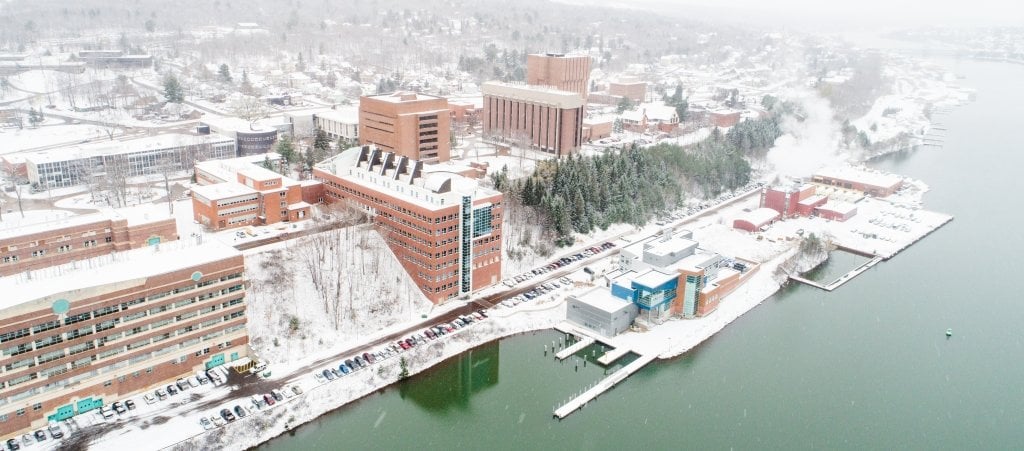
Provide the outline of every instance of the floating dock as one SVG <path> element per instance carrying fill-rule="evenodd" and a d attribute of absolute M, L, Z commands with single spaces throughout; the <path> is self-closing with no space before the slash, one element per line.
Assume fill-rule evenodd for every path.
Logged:
<path fill-rule="evenodd" d="M 874 266 L 884 259 L 881 257 L 877 256 L 853 270 L 847 273 L 828 284 L 824 284 L 807 279 L 797 275 L 790 275 L 789 279 L 830 292 L 841 286 L 855 277 Z"/>
<path fill-rule="evenodd" d="M 602 393 L 606 391 L 655 359 L 656 355 L 652 354 L 650 355 L 642 356 L 599 382 L 589 389 L 569 401 L 564 405 L 558 408 L 553 412 L 554 416 L 560 419 L 564 418 L 582 407 Z"/>
<path fill-rule="evenodd" d="M 579 337 L 579 341 L 557 353 L 556 356 L 557 359 L 562 360 L 571 356 L 577 352 L 583 349 L 597 341 L 593 338 L 584 336 L 583 337 Z"/>
<path fill-rule="evenodd" d="M 599 364 L 604 365 L 609 365 L 632 351 L 625 347 L 618 347 L 620 348 L 615 348 L 607 352 L 603 355 L 597 360 Z"/>

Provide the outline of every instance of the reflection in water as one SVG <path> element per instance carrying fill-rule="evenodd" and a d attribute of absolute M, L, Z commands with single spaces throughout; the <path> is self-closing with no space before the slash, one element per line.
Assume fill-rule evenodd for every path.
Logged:
<path fill-rule="evenodd" d="M 423 409 L 434 412 L 444 412 L 454 408 L 465 409 L 469 407 L 470 398 L 484 389 L 497 385 L 499 379 L 500 341 L 493 344 L 471 350 L 461 354 L 451 360 L 449 364 L 438 365 L 412 378 L 404 383 L 400 384 L 399 393 L 402 398 L 411 400 Z"/>

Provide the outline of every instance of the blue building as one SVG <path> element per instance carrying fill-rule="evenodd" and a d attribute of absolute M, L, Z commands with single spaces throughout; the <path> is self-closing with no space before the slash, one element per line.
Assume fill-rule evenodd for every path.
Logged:
<path fill-rule="evenodd" d="M 676 298 L 679 274 L 664 272 L 654 269 L 650 269 L 639 273 L 631 271 L 613 280 L 611 286 L 611 292 L 613 296 L 632 302 L 638 307 L 640 316 L 648 320 L 660 319 L 668 315 L 672 302 Z"/>

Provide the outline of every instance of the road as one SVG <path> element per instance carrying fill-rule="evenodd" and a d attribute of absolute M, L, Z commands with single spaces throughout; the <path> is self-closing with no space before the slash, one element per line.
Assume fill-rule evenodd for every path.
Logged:
<path fill-rule="evenodd" d="M 531 290 L 542 284 L 558 279 L 597 261 L 618 254 L 620 248 L 613 248 L 558 269 L 540 275 L 524 283 L 473 299 L 465 300 L 462 305 L 440 315 L 422 320 L 367 342 L 345 348 L 328 357 L 318 359 L 273 380 L 262 379 L 255 375 L 231 372 L 227 384 L 231 386 L 231 399 L 215 398 L 196 400 L 185 414 L 212 410 L 234 402 L 239 402 L 255 394 L 264 394 L 292 383 L 317 371 L 334 366 L 345 359 L 420 332 L 427 327 L 445 322 L 450 322 L 459 316 L 465 315 L 480 309 L 489 309 L 500 302 Z M 758 187 L 734 198 L 681 219 L 665 227 L 676 227 L 689 223 L 729 205 L 748 198 L 760 191 Z M 306 235 L 312 231 L 301 231 L 236 245 L 240 249 L 248 249 Z M 628 231 L 587 244 L 553 257 L 550 261 L 581 252 L 586 249 L 617 240 L 636 231 Z M 644 236 L 637 240 L 649 239 L 659 234 L 660 230 Z M 129 421 L 149 421 L 140 417 Z"/>

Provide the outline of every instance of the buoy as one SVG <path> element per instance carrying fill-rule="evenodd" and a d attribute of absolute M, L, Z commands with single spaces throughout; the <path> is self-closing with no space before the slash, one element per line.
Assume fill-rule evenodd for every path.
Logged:
<path fill-rule="evenodd" d="M 948 328 L 946 331 L 946 335 L 947 337 L 951 337 L 953 333 L 951 328 Z"/>

